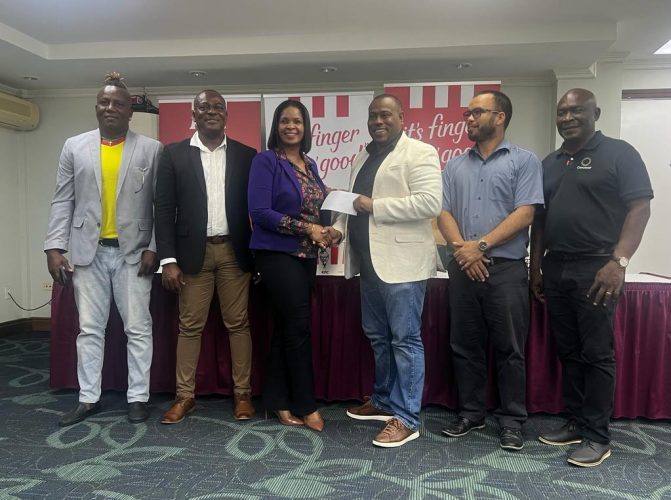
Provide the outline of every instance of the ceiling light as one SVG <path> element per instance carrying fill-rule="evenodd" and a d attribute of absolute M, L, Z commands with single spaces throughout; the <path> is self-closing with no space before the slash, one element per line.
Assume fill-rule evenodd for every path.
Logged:
<path fill-rule="evenodd" d="M 337 67 L 331 66 L 324 66 L 320 68 L 321 72 L 326 73 L 336 72 L 338 69 Z"/>
<path fill-rule="evenodd" d="M 26 75 L 22 77 L 24 80 L 31 81 L 35 81 L 39 80 L 39 77 L 31 75 Z"/>
<path fill-rule="evenodd" d="M 655 55 L 666 55 L 671 54 L 671 40 L 667 41 L 664 45 L 654 52 Z"/>
<path fill-rule="evenodd" d="M 196 78 L 199 78 L 204 76 L 208 74 L 207 73 L 206 71 L 198 70 L 192 70 L 188 73 L 192 76 Z"/>
<path fill-rule="evenodd" d="M 466 69 L 472 67 L 472 63 L 466 62 L 461 62 L 463 63 L 458 63 L 454 66 L 458 69 L 461 70 Z"/>

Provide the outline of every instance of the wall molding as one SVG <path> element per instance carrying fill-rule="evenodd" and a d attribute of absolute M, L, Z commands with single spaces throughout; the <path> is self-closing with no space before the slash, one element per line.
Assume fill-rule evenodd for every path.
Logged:
<path fill-rule="evenodd" d="M 577 67 L 573 68 L 556 68 L 553 70 L 557 79 L 557 80 L 576 79 L 595 79 L 597 75 L 597 64 L 593 62 L 590 66 L 581 68 Z"/>

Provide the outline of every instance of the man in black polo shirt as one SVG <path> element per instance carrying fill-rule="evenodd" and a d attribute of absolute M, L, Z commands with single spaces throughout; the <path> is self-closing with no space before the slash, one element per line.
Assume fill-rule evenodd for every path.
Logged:
<path fill-rule="evenodd" d="M 556 126 L 564 141 L 560 149 L 547 156 L 543 162 L 545 209 L 538 211 L 532 228 L 530 284 L 534 297 L 547 304 L 551 328 L 555 337 L 563 374 L 563 397 L 569 420 L 561 427 L 538 436 L 542 443 L 558 446 L 581 443 L 566 459 L 572 464 L 585 467 L 598 465 L 611 455 L 608 425 L 613 406 L 615 384 L 614 311 L 623 286 L 627 264 L 639 245 L 650 214 L 650 203 L 653 193 L 645 165 L 636 150 L 626 142 L 606 137 L 594 129 L 600 114 L 594 95 L 587 89 L 571 89 L 561 98 L 557 107 Z"/>

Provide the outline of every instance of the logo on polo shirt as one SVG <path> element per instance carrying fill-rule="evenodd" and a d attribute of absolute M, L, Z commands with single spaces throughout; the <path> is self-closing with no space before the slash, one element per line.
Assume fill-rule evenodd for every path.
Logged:
<path fill-rule="evenodd" d="M 576 169 L 579 169 L 588 170 L 592 168 L 591 166 L 592 160 L 590 157 L 585 157 L 580 161 L 580 165 L 576 166 Z"/>

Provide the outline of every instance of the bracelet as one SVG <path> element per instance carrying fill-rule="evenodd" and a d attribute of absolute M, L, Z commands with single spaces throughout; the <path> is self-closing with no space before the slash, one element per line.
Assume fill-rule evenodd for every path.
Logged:
<path fill-rule="evenodd" d="M 314 224 L 310 223 L 308 235 L 311 236 L 313 234 L 314 228 Z"/>

